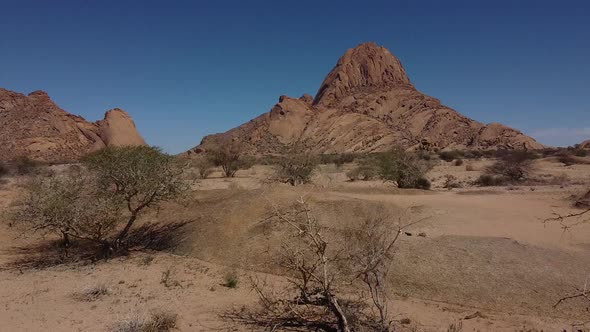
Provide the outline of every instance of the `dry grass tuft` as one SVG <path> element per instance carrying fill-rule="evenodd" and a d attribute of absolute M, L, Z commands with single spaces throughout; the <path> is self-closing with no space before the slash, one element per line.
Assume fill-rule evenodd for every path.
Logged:
<path fill-rule="evenodd" d="M 97 284 L 99 285 L 91 286 L 87 287 L 82 290 L 78 292 L 73 293 L 72 296 L 75 300 L 86 302 L 92 302 L 97 300 L 109 294 L 109 290 L 105 284 Z"/>
<path fill-rule="evenodd" d="M 143 317 L 137 316 L 122 320 L 115 324 L 111 331 L 114 332 L 165 332 L 173 330 L 177 327 L 177 323 L 178 315 L 174 313 L 163 311 L 158 311 L 150 313 L 149 317 Z"/>

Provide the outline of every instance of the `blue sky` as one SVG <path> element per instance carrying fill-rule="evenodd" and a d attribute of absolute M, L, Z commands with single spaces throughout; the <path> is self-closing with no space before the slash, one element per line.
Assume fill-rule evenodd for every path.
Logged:
<path fill-rule="evenodd" d="M 501 122 L 533 135 L 545 144 L 568 145 L 590 138 L 590 1 L 419 1 L 173 1 L 0 1 L 1 14 L 0 27 L 0 87 L 25 93 L 40 89 L 46 91 L 64 109 L 93 121 L 101 118 L 106 110 L 117 106 L 127 110 L 148 142 L 175 154 L 198 144 L 204 135 L 227 130 L 269 110 L 282 94 L 298 97 L 305 92 L 314 94 L 325 76 L 345 50 L 366 41 L 374 41 L 390 49 L 402 62 L 416 87 L 466 115 L 482 122 Z"/>

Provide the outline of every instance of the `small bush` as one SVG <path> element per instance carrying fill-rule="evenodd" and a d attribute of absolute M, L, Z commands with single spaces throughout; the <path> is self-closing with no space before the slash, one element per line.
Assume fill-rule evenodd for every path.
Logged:
<path fill-rule="evenodd" d="M 416 180 L 413 186 L 413 187 L 417 189 L 430 190 L 431 186 L 431 182 L 427 179 L 423 177 L 421 177 Z"/>
<path fill-rule="evenodd" d="M 208 152 L 208 159 L 216 166 L 220 166 L 222 169 L 225 177 L 234 177 L 237 171 L 241 169 L 248 169 L 255 163 L 255 159 L 245 157 L 241 145 L 234 143 L 230 143 L 209 151 Z"/>
<path fill-rule="evenodd" d="M 222 284 L 226 287 L 233 289 L 237 288 L 239 282 L 239 278 L 237 274 L 234 272 L 229 272 L 231 273 L 227 273 L 224 278 L 224 284 Z"/>
<path fill-rule="evenodd" d="M 529 177 L 533 169 L 532 160 L 536 158 L 534 155 L 526 151 L 513 151 L 512 153 L 506 154 L 500 159 L 486 169 L 487 175 L 498 176 L 514 182 L 525 180 Z"/>
<path fill-rule="evenodd" d="M 367 181 L 372 180 L 378 177 L 378 170 L 374 165 L 367 161 L 363 160 L 360 165 L 346 173 L 346 176 L 352 181 L 356 181 L 358 180 L 363 181 Z"/>
<path fill-rule="evenodd" d="M 79 292 L 74 293 L 72 297 L 78 301 L 89 302 L 95 301 L 108 294 L 109 292 L 108 288 L 103 284 L 99 284 L 99 285 L 88 287 L 84 289 Z"/>
<path fill-rule="evenodd" d="M 474 184 L 480 186 L 484 187 L 491 186 L 500 186 L 504 184 L 504 180 L 500 177 L 485 174 L 483 175 L 482 175 L 476 180 Z"/>
<path fill-rule="evenodd" d="M 462 163 L 464 163 L 462 159 L 458 158 L 460 159 L 456 159 L 454 163 L 455 166 L 460 166 L 464 164 Z"/>
<path fill-rule="evenodd" d="M 2 163 L 0 163 L 0 178 L 8 174 L 9 172 L 8 168 Z"/>
<path fill-rule="evenodd" d="M 443 185 L 443 187 L 449 190 L 454 189 L 452 188 L 457 188 L 461 187 L 456 177 L 452 175 L 448 174 L 445 177 L 445 181 Z"/>
<path fill-rule="evenodd" d="M 276 175 L 279 181 L 284 183 L 288 183 L 294 186 L 311 182 L 311 178 L 315 169 L 317 166 L 317 159 L 312 155 L 308 153 L 298 153 L 293 150 L 284 152 L 286 153 L 279 158 L 276 171 Z"/>
<path fill-rule="evenodd" d="M 16 173 L 19 175 L 28 175 L 33 174 L 37 171 L 38 163 L 28 157 L 24 156 L 21 157 L 17 158 L 15 161 L 15 165 Z"/>
<path fill-rule="evenodd" d="M 134 317 L 117 322 L 112 329 L 113 332 L 167 332 L 175 329 L 177 325 L 178 315 L 170 312 L 161 311 L 151 313 L 149 317 Z"/>
<path fill-rule="evenodd" d="M 464 154 L 460 151 L 454 150 L 450 151 L 443 151 L 439 152 L 439 158 L 442 160 L 449 162 L 453 161 L 453 160 L 461 158 L 463 155 Z"/>
<path fill-rule="evenodd" d="M 574 151 L 574 155 L 578 157 L 586 157 L 588 155 L 588 151 L 583 149 L 578 149 Z"/>
<path fill-rule="evenodd" d="M 426 179 L 424 177 L 427 171 L 431 168 L 431 164 L 425 161 L 418 159 L 416 155 L 407 152 L 400 148 L 394 148 L 394 149 L 386 153 L 379 155 L 376 159 L 376 163 L 379 176 L 384 181 L 396 182 L 399 188 L 415 188 L 426 189 L 430 188 L 430 182 Z"/>
<path fill-rule="evenodd" d="M 214 164 L 213 163 L 210 159 L 202 157 L 200 157 L 190 162 L 195 168 L 196 168 L 198 176 L 201 179 L 205 179 L 210 176 L 213 171 Z"/>
<path fill-rule="evenodd" d="M 475 171 L 475 170 L 474 166 L 470 165 L 466 165 L 465 169 L 467 170 L 465 171 Z"/>

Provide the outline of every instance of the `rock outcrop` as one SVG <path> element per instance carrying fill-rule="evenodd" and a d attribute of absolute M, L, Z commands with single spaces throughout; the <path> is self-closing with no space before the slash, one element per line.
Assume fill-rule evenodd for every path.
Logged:
<path fill-rule="evenodd" d="M 582 142 L 578 145 L 579 148 L 584 149 L 590 149 L 590 140 L 586 140 Z"/>
<path fill-rule="evenodd" d="M 0 88 L 0 160 L 10 160 L 23 156 L 37 160 L 50 162 L 73 161 L 92 151 L 113 145 L 139 145 L 145 143 L 137 131 L 134 122 L 127 113 L 119 109 L 112 110 L 106 113 L 104 119 L 95 123 L 90 123 L 83 118 L 69 113 L 58 107 L 44 91 L 36 91 L 26 95 Z"/>
<path fill-rule="evenodd" d="M 316 153 L 375 152 L 387 150 L 396 145 L 414 149 L 537 149 L 545 147 L 533 139 L 514 129 L 495 123 L 486 125 L 466 117 L 454 110 L 441 104 L 439 100 L 419 92 L 412 84 L 399 60 L 385 48 L 372 43 L 366 43 L 346 51 L 322 83 L 313 101 L 308 94 L 300 98 L 280 97 L 278 102 L 270 111 L 243 125 L 224 133 L 205 137 L 200 145 L 187 153 L 191 154 L 228 141 L 239 141 L 250 154 L 270 154 L 279 152 L 285 145 L 297 143 Z"/>

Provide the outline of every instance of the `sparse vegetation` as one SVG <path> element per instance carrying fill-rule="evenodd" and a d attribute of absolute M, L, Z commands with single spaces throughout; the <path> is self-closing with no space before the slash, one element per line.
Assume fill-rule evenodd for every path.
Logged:
<path fill-rule="evenodd" d="M 241 145 L 234 142 L 223 145 L 209 151 L 208 152 L 208 158 L 214 165 L 222 168 L 224 176 L 229 178 L 234 177 L 237 171 L 241 169 L 247 169 L 251 167 L 253 163 L 253 161 L 244 156 Z"/>
<path fill-rule="evenodd" d="M 317 159 L 311 154 L 299 151 L 296 147 L 292 147 L 279 157 L 276 166 L 276 173 L 277 179 L 281 182 L 290 184 L 293 186 L 309 183 L 317 164 Z"/>
<path fill-rule="evenodd" d="M 513 151 L 513 152 L 504 156 L 486 169 L 486 174 L 492 176 L 504 178 L 504 181 L 511 182 L 517 182 L 522 181 L 528 178 L 533 170 L 532 160 L 537 156 L 526 151 Z"/>
<path fill-rule="evenodd" d="M 378 176 L 378 170 L 376 166 L 372 160 L 366 158 L 360 161 L 360 165 L 347 172 L 346 175 L 350 181 L 355 181 L 359 180 L 364 181 L 375 180 Z"/>
<path fill-rule="evenodd" d="M 458 181 L 458 180 L 455 176 L 448 174 L 446 175 L 445 176 L 445 181 L 443 185 L 443 188 L 445 188 L 449 190 L 451 190 L 454 188 L 460 188 L 461 186 Z"/>
<path fill-rule="evenodd" d="M 145 317 L 136 316 L 131 318 L 122 320 L 114 324 L 113 328 L 110 330 L 113 332 L 167 332 L 176 328 L 177 326 L 178 315 L 167 311 L 157 311 L 149 314 L 149 316 Z"/>
<path fill-rule="evenodd" d="M 214 164 L 210 159 L 205 157 L 206 156 L 201 156 L 191 161 L 191 165 L 196 169 L 198 176 L 201 179 L 205 179 L 209 177 L 213 171 Z"/>
<path fill-rule="evenodd" d="M 118 147 L 106 148 L 88 156 L 84 161 L 87 171 L 81 173 L 75 171 L 51 178 L 36 177 L 25 186 L 25 192 L 9 215 L 13 225 L 19 227 L 26 236 L 36 232 L 61 235 L 64 248 L 69 248 L 72 239 L 94 242 L 101 247 L 101 256 L 108 257 L 116 251 L 124 250 L 126 238 L 137 219 L 145 209 L 156 207 L 162 202 L 178 198 L 187 188 L 180 179 L 181 170 L 173 158 L 152 147 L 140 146 L 136 147 Z"/>
<path fill-rule="evenodd" d="M 39 165 L 39 163 L 25 156 L 21 156 L 14 161 L 14 165 L 16 172 L 17 175 L 30 175 L 35 173 L 37 168 Z"/>
<path fill-rule="evenodd" d="M 462 166 L 464 162 L 463 163 L 463 159 L 459 158 L 460 159 L 456 159 L 454 162 L 454 165 L 457 166 Z"/>
<path fill-rule="evenodd" d="M 447 162 L 451 162 L 454 160 L 462 158 L 464 154 L 460 151 L 456 150 L 451 150 L 453 151 L 443 151 L 439 152 L 439 158 Z"/>
<path fill-rule="evenodd" d="M 426 172 L 432 167 L 428 162 L 418 159 L 415 154 L 409 153 L 400 148 L 396 148 L 388 152 L 380 155 L 376 160 L 377 164 L 379 177 L 383 180 L 393 182 L 397 184 L 399 188 L 411 188 L 430 189 L 430 183 L 425 177 Z"/>
<path fill-rule="evenodd" d="M 109 294 L 109 290 L 105 284 L 97 284 L 99 285 L 87 287 L 78 292 L 75 292 L 72 296 L 75 300 L 86 302 L 92 302 L 97 300 Z"/>
<path fill-rule="evenodd" d="M 259 295 L 261 306 L 260 310 L 243 310 L 226 314 L 225 318 L 260 327 L 270 327 L 274 330 L 283 327 L 311 329 L 321 331 L 393 331 L 393 321 L 389 319 L 388 300 L 388 289 L 385 282 L 393 257 L 396 242 L 402 232 L 403 226 L 389 223 L 390 218 L 381 211 L 366 217 L 359 231 L 350 232 L 342 240 L 342 248 L 337 245 L 338 241 L 332 241 L 335 234 L 322 227 L 302 196 L 289 211 L 281 211 L 275 208 L 272 215 L 266 222 L 274 223 L 290 235 L 284 242 L 278 263 L 290 276 L 289 281 L 294 287 L 291 291 L 283 294 L 273 293 L 257 280 L 253 280 L 253 287 Z M 355 284 L 359 286 L 354 294 L 343 294 L 343 287 Z M 364 310 L 369 304 L 372 310 Z"/>
<path fill-rule="evenodd" d="M 7 175 L 9 172 L 8 168 L 3 164 L 5 163 L 0 163 L 0 178 L 1 178 Z"/>
<path fill-rule="evenodd" d="M 233 271 L 226 273 L 226 275 L 224 277 L 224 286 L 231 289 L 234 289 L 238 287 L 239 279 L 239 278 L 236 272 L 234 271 Z"/>
<path fill-rule="evenodd" d="M 475 180 L 474 184 L 480 186 L 484 187 L 493 186 L 500 186 L 505 184 L 505 181 L 500 177 L 484 174 L 483 174 L 476 180 Z"/>

